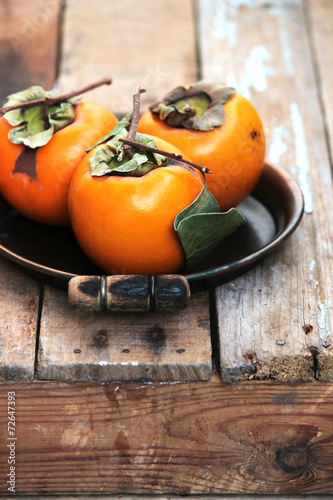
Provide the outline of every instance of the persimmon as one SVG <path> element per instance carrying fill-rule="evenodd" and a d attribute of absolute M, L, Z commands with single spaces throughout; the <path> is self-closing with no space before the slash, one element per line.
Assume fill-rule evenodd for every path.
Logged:
<path fill-rule="evenodd" d="M 149 275 L 171 273 L 181 268 L 185 262 L 184 250 L 174 228 L 174 221 L 178 213 L 192 203 L 202 190 L 203 182 L 199 175 L 192 169 L 170 163 L 153 169 L 142 175 L 126 175 L 126 171 L 97 176 L 92 175 L 90 163 L 93 157 L 102 157 L 112 148 L 102 144 L 93 149 L 82 161 L 73 175 L 69 192 L 69 211 L 71 223 L 75 236 L 82 249 L 90 259 L 106 272 L 112 274 L 145 274 Z M 158 148 L 187 157 L 175 147 L 158 138 L 150 137 Z"/>
<path fill-rule="evenodd" d="M 199 82 L 186 87 L 178 87 L 168 94 L 142 114 L 138 124 L 138 132 L 149 134 L 159 137 L 174 145 L 189 156 L 191 160 L 209 168 L 213 174 L 207 178 L 207 187 L 218 202 L 221 210 L 226 210 L 237 205 L 251 193 L 260 178 L 264 166 L 265 150 L 265 137 L 263 125 L 260 117 L 256 110 L 249 100 L 233 89 L 218 83 Z"/>
<path fill-rule="evenodd" d="M 133 99 L 133 115 L 127 114 L 109 134 L 96 143 L 74 172 L 69 191 L 69 214 L 75 236 L 82 249 L 91 260 L 106 272 L 112 274 L 139 274 L 152 275 L 176 272 L 185 265 L 190 267 L 212 250 L 220 240 L 232 232 L 244 222 L 244 217 L 234 208 L 223 214 L 219 212 L 218 204 L 206 188 L 205 175 L 208 169 L 192 162 L 181 150 L 157 137 L 137 133 L 140 105 L 140 94 L 145 91 L 139 88 Z M 201 170 L 202 176 L 194 169 Z"/>
<path fill-rule="evenodd" d="M 68 210 L 68 191 L 70 182 L 75 169 L 86 154 L 86 149 L 91 146 L 117 124 L 118 120 L 114 114 L 103 106 L 92 102 L 74 102 L 68 101 L 50 105 L 46 117 L 41 103 L 29 108 L 19 108 L 20 104 L 44 97 L 46 92 L 38 86 L 8 97 L 7 105 L 14 103 L 18 109 L 6 112 L 0 119 L 0 191 L 7 202 L 23 215 L 40 223 L 58 226 L 70 225 Z M 48 97 L 52 98 L 54 94 L 50 93 Z"/>

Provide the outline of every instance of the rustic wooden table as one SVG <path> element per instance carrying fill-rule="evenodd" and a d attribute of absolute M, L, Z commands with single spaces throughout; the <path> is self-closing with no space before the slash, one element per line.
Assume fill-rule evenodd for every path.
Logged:
<path fill-rule="evenodd" d="M 142 109 L 176 86 L 203 78 L 224 81 L 234 86 L 254 103 L 263 119 L 267 138 L 267 159 L 291 174 L 304 192 L 305 212 L 300 227 L 283 246 L 246 274 L 213 290 L 192 295 L 188 308 L 176 314 L 104 314 L 74 312 L 67 306 L 67 293 L 28 277 L 5 258 L 0 258 L 0 375 L 1 435 L 0 494 L 9 495 L 88 494 L 159 494 L 242 495 L 328 495 L 333 493 L 333 363 L 331 337 L 333 322 L 333 199 L 331 146 L 333 130 L 333 97 L 330 79 L 333 65 L 332 37 L 333 3 L 329 0 L 167 0 L 117 1 L 3 0 L 0 4 L 0 98 L 33 84 L 70 91 L 105 76 L 113 77 L 113 85 L 93 90 L 88 98 L 121 113 L 131 110 L 132 96 L 138 85 L 148 89 L 142 100 Z M 15 436 L 9 434 L 8 397 L 15 401 Z M 14 458 L 15 469 L 10 469 L 9 458 Z"/>

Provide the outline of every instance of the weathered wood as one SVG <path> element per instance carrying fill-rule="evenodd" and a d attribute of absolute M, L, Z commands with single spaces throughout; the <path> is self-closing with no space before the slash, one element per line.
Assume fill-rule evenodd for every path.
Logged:
<path fill-rule="evenodd" d="M 318 80 L 317 82 L 318 90 L 322 105 L 322 109 L 326 122 L 328 139 L 330 144 L 331 154 L 332 156 L 333 138 L 333 99 L 332 76 L 333 59 L 332 42 L 333 35 L 332 31 L 333 3 L 328 0 L 306 0 L 305 4 L 307 8 L 307 17 L 309 32 L 311 38 L 314 62 Z"/>
<path fill-rule="evenodd" d="M 75 380 L 127 380 L 143 378 L 150 380 L 179 380 L 208 379 L 212 373 L 208 294 L 201 295 L 193 299 L 185 311 L 162 315 L 158 313 L 129 315 L 89 314 L 83 315 L 69 309 L 66 303 L 66 295 L 47 287 L 43 309 L 38 364 L 38 376 L 44 379 Z M 90 97 L 117 111 L 132 110 L 132 96 L 138 85 L 147 89 L 141 100 L 144 108 L 144 98 L 155 100 L 157 92 L 161 92 L 183 80 L 192 80 L 197 68 L 195 54 L 195 34 L 193 29 L 192 6 L 190 0 L 177 4 L 164 0 L 158 3 L 148 0 L 138 6 L 137 1 L 127 0 L 123 4 L 107 3 L 100 0 L 94 4 L 86 0 L 78 2 L 74 0 L 67 3 L 63 32 L 62 55 L 59 79 L 62 88 L 67 90 L 81 86 L 93 75 L 112 76 L 113 83 L 110 89 L 96 89 Z M 151 43 L 160 33 L 162 26 L 169 45 Z M 156 305 L 161 308 L 163 300 L 156 281 Z M 87 37 L 87 26 L 91 28 Z M 186 65 L 182 64 L 186 57 Z"/>
<path fill-rule="evenodd" d="M 55 0 L 50 0 L 43 2 L 31 3 L 20 0 L 15 0 L 10 2 L 1 2 L 0 7 L 0 15 L 2 28 L 0 32 L 0 100 L 4 99 L 8 95 L 16 91 L 21 90 L 33 84 L 39 84 L 48 88 L 52 87 L 56 69 L 58 21 L 61 1 Z M 0 347 L 1 354 L 0 363 L 0 380 L 32 380 L 34 376 L 36 334 L 39 293 L 38 284 L 26 276 L 1 256 L 0 263 Z M 0 197 L 0 210 L 6 205 Z"/>
<path fill-rule="evenodd" d="M 322 500 L 333 493 L 332 390 L 329 384 L 320 382 L 284 384 L 255 381 L 223 385 L 216 375 L 208 382 L 182 384 L 130 383 L 100 385 L 87 383 L 44 382 L 0 384 L 0 405 L 0 461 L 1 493 L 8 496 L 6 481 L 8 472 L 7 423 L 7 392 L 14 391 L 17 396 L 17 492 L 32 498 L 60 493 L 67 499 L 77 493 L 93 495 L 98 492 L 128 499 L 136 495 L 161 494 L 161 500 L 173 494 L 199 494 L 202 500 L 212 494 L 224 499 L 226 494 L 264 494 L 265 500 L 277 494 L 305 493 L 312 499 L 323 493 Z M 253 332 L 250 338 L 257 348 L 266 338 L 261 333 L 270 329 L 278 340 L 288 340 L 281 350 L 293 343 L 294 333 L 301 326 L 308 344 L 298 351 L 308 364 L 306 370 L 319 369 L 318 374 L 323 379 L 321 360 L 328 360 L 317 343 L 318 331 L 325 322 L 325 297 L 329 314 L 331 302 L 327 277 L 331 269 L 331 191 L 330 176 L 322 135 L 323 128 L 313 85 L 313 72 L 308 63 L 308 39 L 304 35 L 304 22 L 300 20 L 300 2 L 287 1 L 273 6 L 273 2 L 217 2 L 209 28 L 221 39 L 228 37 L 227 53 L 216 45 L 207 52 L 203 62 L 218 50 L 221 57 L 233 57 L 233 67 L 241 67 L 253 54 L 258 38 L 251 45 L 248 37 L 257 37 L 256 32 L 269 40 L 267 50 L 272 59 L 265 59 L 265 51 L 261 52 L 263 60 L 249 76 L 255 80 L 242 80 L 243 87 L 252 86 L 251 95 L 266 122 L 269 139 L 269 159 L 288 169 L 307 187 L 300 165 L 311 163 L 311 190 L 304 189 L 308 202 L 314 193 L 314 213 L 308 210 L 301 228 L 286 245 L 253 273 L 222 288 L 226 298 L 219 320 L 221 333 L 230 327 L 234 329 L 228 348 L 240 346 L 239 331 Z M 80 37 L 91 40 L 88 28 L 94 27 L 96 3 L 87 11 L 84 1 L 82 8 L 84 22 Z M 265 84 L 265 68 L 280 73 L 279 84 L 269 85 L 271 95 L 268 102 L 258 82 Z M 62 314 L 65 295 L 59 292 L 60 306 L 56 306 L 58 294 L 48 287 L 45 301 L 54 300 L 53 316 Z M 305 150 L 298 118 L 300 109 L 310 158 L 299 153 Z M 239 42 L 239 60 L 234 48 L 237 29 L 248 45 L 248 52 Z M 102 28 L 98 32 L 105 53 L 112 52 Z M 255 375 L 253 351 L 246 351 L 251 373 L 245 377 Z M 78 322 L 81 334 L 90 321 L 88 313 Z M 20 302 L 22 296 L 17 289 L 11 304 Z M 72 51 L 83 49 L 78 35 Z M 3 298 L 7 300 L 10 285 L 3 285 Z M 171 2 L 167 15 L 183 2 Z M 8 264 L 0 268 L 2 285 Z M 314 355 L 317 367 L 308 358 L 312 346 Z M 293 41 L 291 52 L 286 49 L 291 33 Z M 324 244 L 315 246 L 318 222 L 318 236 Z M 116 22 L 125 18 L 126 4 Z M 104 334 L 100 333 L 96 341 L 103 344 Z M 17 313 L 16 330 L 23 317 Z M 269 84 L 277 76 L 266 75 Z M 313 180 L 317 174 L 321 192 Z M 250 6 L 260 7 L 248 15 Z M 223 22 L 229 8 L 229 23 Z M 299 34 L 299 43 L 295 45 L 295 32 Z M 148 20 L 153 9 L 144 12 Z M 152 42 L 158 45 L 160 39 L 157 35 Z M 231 62 L 225 66 L 230 75 Z M 217 30 L 221 20 L 224 30 Z M 184 321 L 184 331 L 191 330 Z M 275 47 L 285 46 L 281 53 Z M 107 1 L 102 11 L 105 18 Z M 298 78 L 288 76 L 294 71 Z M 310 87 L 305 93 L 304 82 Z"/>
<path fill-rule="evenodd" d="M 108 495 L 108 496 L 96 494 L 97 495 L 57 495 L 57 500 L 72 500 L 76 499 L 80 500 L 134 500 L 148 500 L 146 495 L 127 495 L 119 494 L 121 495 Z M 209 495 L 200 495 L 200 500 L 272 500 L 272 496 L 260 495 L 213 495 L 215 496 Z M 149 500 L 184 500 L 184 495 L 149 495 Z M 274 500 L 310 500 L 308 495 L 287 495 L 279 496 L 274 496 Z M 311 495 L 311 500 L 331 500 L 332 497 L 328 495 Z M 35 496 L 25 495 L 24 500 L 36 500 Z M 54 500 L 54 496 L 43 496 L 43 500 Z M 23 497 L 12 495 L 10 498 L 19 499 Z M 195 499 L 199 497 L 191 497 Z"/>
<path fill-rule="evenodd" d="M 0 262 L 0 375 L 0 381 L 11 380 L 33 380 L 34 376 L 35 360 L 35 351 L 38 305 L 38 284 L 34 281 L 26 277 L 11 264 L 1 257 Z"/>
<path fill-rule="evenodd" d="M 267 137 L 267 159 L 289 171 L 299 183 L 305 198 L 305 214 L 301 226 L 287 243 L 255 270 L 227 285 L 216 290 L 220 336 L 222 378 L 227 381 L 253 378 L 274 378 L 281 381 L 294 380 L 333 379 L 333 368 L 331 343 L 333 291 L 332 247 L 333 235 L 332 211 L 333 206 L 331 173 L 322 115 L 317 93 L 316 82 L 302 3 L 296 0 L 285 2 L 247 2 L 243 5 L 221 2 L 198 2 L 198 11 L 202 74 L 205 79 L 219 79 L 233 85 L 253 102 L 262 117 Z"/>
<path fill-rule="evenodd" d="M 318 91 L 325 123 L 328 146 L 330 153 L 330 160 L 332 166 L 333 126 L 333 102 L 332 79 L 333 52 L 331 48 L 333 38 L 331 26 L 331 22 L 333 14 L 333 6 L 332 2 L 321 0 L 315 2 L 311 0 L 306 0 L 307 10 L 308 29 L 311 37 L 313 56 L 317 79 Z M 320 379 L 331 381 L 333 376 L 333 362 L 332 357 L 324 356 L 318 356 L 317 363 L 317 369 Z M 319 316 L 322 320 L 323 325 L 326 326 L 329 312 L 326 301 L 320 309 Z M 332 338 L 325 338 L 326 348 L 332 350 Z M 331 216 L 329 218 L 326 223 L 330 222 Z"/>
<path fill-rule="evenodd" d="M 274 495 L 279 494 L 328 494 L 333 492 L 333 447 L 332 442 L 333 388 L 325 383 L 277 384 L 265 382 L 222 384 L 217 376 L 207 383 L 167 384 L 119 384 L 97 385 L 86 383 L 57 383 L 5 384 L 0 386 L 2 410 L 0 416 L 1 436 L 7 436 L 7 391 L 14 391 L 16 395 L 17 429 L 16 464 L 17 469 L 16 492 L 29 495 L 92 493 L 117 494 L 214 494 L 238 493 Z M 6 446 L 1 446 L 0 478 L 4 478 L 8 470 Z M 2 481 L 0 491 L 4 494 L 6 486 Z"/>
<path fill-rule="evenodd" d="M 186 310 L 167 313 L 99 313 L 74 310 L 68 306 L 66 293 L 46 287 L 40 331 L 38 366 L 38 375 L 40 379 L 72 381 L 82 380 L 99 381 L 130 380 L 156 380 L 160 381 L 191 380 L 206 380 L 210 378 L 212 369 L 208 296 L 204 293 L 194 295 Z"/>
<path fill-rule="evenodd" d="M 306 1 L 308 15 L 309 31 L 311 36 L 313 55 L 315 67 L 317 71 L 317 81 L 319 97 L 321 101 L 323 115 L 325 120 L 327 139 L 330 152 L 330 159 L 332 165 L 333 129 L 333 110 L 332 73 L 333 58 L 331 21 L 333 14 L 333 6 L 332 2 L 321 0 L 315 2 L 311 0 Z M 332 380 L 333 362 L 326 357 L 319 356 L 317 369 L 321 380 Z M 327 342 L 332 342 L 329 338 Z"/>
<path fill-rule="evenodd" d="M 90 80 L 92 75 L 110 76 L 114 79 L 111 89 L 99 89 L 90 94 L 93 100 L 109 107 L 114 111 L 124 113 L 132 111 L 132 97 L 138 86 L 148 91 L 141 96 L 141 107 L 142 111 L 175 86 L 197 80 L 196 42 L 193 21 L 193 9 L 191 0 L 184 0 L 180 3 L 167 0 L 146 0 L 139 4 L 134 0 L 125 0 L 121 2 L 108 2 L 97 0 L 93 3 L 88 0 L 71 0 L 66 3 L 66 14 L 63 34 L 64 39 L 59 81 L 62 89 L 70 89 Z"/>
<path fill-rule="evenodd" d="M 62 0 L 40 0 L 36 2 L 27 2 L 20 0 L 12 0 L 8 2 L 0 2 L 0 15 L 2 27 L 0 34 L 0 96 L 1 100 L 11 93 L 22 90 L 31 85 L 40 85 L 47 89 L 53 88 L 56 72 L 56 66 L 58 46 L 58 24 Z"/>

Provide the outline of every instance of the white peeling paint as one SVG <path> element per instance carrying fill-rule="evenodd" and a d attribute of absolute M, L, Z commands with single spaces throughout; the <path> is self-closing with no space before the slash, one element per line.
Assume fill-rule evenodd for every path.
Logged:
<path fill-rule="evenodd" d="M 297 102 L 290 102 L 290 109 L 291 121 L 294 138 L 294 142 L 295 158 L 298 181 L 304 197 L 304 209 L 306 213 L 313 213 L 313 198 L 311 184 L 309 176 L 310 168 L 304 128 L 300 111 Z"/>
<path fill-rule="evenodd" d="M 281 56 L 280 58 L 284 67 L 284 73 L 287 78 L 291 78 L 295 76 L 293 51 L 291 42 L 290 31 L 291 16 L 290 11 L 291 7 L 302 7 L 302 0 L 280 0 L 282 1 L 277 0 L 266 4 L 269 8 L 269 13 L 276 18 L 277 22 L 278 34 L 280 45 Z"/>
<path fill-rule="evenodd" d="M 139 364 L 139 362 L 138 362 L 132 361 L 134 362 L 121 362 L 120 365 L 123 366 L 138 366 Z"/>
<path fill-rule="evenodd" d="M 317 321 L 319 329 L 319 334 L 321 339 L 326 339 L 330 336 L 329 315 L 327 299 L 323 299 L 325 300 L 322 302 L 318 301 L 317 304 L 319 309 L 319 313 L 317 315 Z"/>
<path fill-rule="evenodd" d="M 318 287 L 319 283 L 318 281 L 314 279 L 313 275 L 309 275 L 309 281 L 312 282 L 313 282 L 314 288 L 315 290 Z"/>
<path fill-rule="evenodd" d="M 213 19 L 214 38 L 218 40 L 226 40 L 229 47 L 234 49 L 237 45 L 237 23 L 231 19 L 235 18 L 238 14 L 238 10 L 232 6 L 228 5 L 224 2 L 214 4 L 210 4 L 210 8 L 214 9 L 211 19 Z"/>
<path fill-rule="evenodd" d="M 309 276 L 308 278 L 310 283 L 313 283 L 315 290 L 318 287 L 319 283 L 316 279 L 315 281 L 313 274 L 312 274 L 315 267 L 315 262 L 316 261 L 312 260 L 309 265 Z"/>
<path fill-rule="evenodd" d="M 287 145 L 283 140 L 288 137 L 289 133 L 288 129 L 284 125 L 280 125 L 273 130 L 271 143 L 269 149 L 268 154 L 268 158 L 272 163 L 277 164 L 279 163 L 280 159 L 288 150 Z"/>
<path fill-rule="evenodd" d="M 233 291 L 237 291 L 241 288 L 239 286 L 234 283 L 230 283 L 230 287 Z"/>
<path fill-rule="evenodd" d="M 226 0 L 227 3 L 237 8 L 242 7 L 252 8 L 254 9 L 258 8 L 263 7 L 273 8 L 283 6 L 293 7 L 302 6 L 304 0 Z"/>
<path fill-rule="evenodd" d="M 213 26 L 214 38 L 217 40 L 226 40 L 229 47 L 233 48 L 237 47 L 238 39 L 238 18 L 240 14 L 240 9 L 246 8 L 251 9 L 268 8 L 270 14 L 278 18 L 279 22 L 279 35 L 282 53 L 282 57 L 287 76 L 292 76 L 294 72 L 292 54 L 289 41 L 289 34 L 286 28 L 286 17 L 285 7 L 302 7 L 303 0 L 275 0 L 271 1 L 263 0 L 202 0 L 202 9 L 206 14 L 208 18 L 213 20 Z"/>
<path fill-rule="evenodd" d="M 284 14 L 286 14 L 280 7 L 278 15 L 278 29 L 280 45 L 283 65 L 284 66 L 285 76 L 289 78 L 293 78 L 295 73 L 294 69 L 293 52 L 291 45 L 291 42 L 289 34 L 288 25 L 289 17 Z"/>
<path fill-rule="evenodd" d="M 6 359 L 2 351 L 0 351 L 0 356 L 4 361 L 6 366 L 7 365 L 9 364 Z"/>
<path fill-rule="evenodd" d="M 228 85 L 234 86 L 242 94 L 247 98 L 251 100 L 251 90 L 261 93 L 266 92 L 268 87 L 267 82 L 267 77 L 275 74 L 276 73 L 275 69 L 267 64 L 273 59 L 271 55 L 265 46 L 260 45 L 252 48 L 248 57 L 244 63 L 244 70 L 238 83 L 236 80 L 235 75 L 230 75 L 227 81 Z"/>

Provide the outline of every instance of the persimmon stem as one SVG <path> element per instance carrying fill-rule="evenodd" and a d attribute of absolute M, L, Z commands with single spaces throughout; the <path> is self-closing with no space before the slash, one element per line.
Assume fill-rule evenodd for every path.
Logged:
<path fill-rule="evenodd" d="M 160 154 L 169 158 L 191 166 L 199 170 L 203 173 L 213 174 L 209 168 L 205 167 L 200 164 L 192 162 L 188 160 L 184 159 L 182 155 L 174 153 L 172 153 L 145 145 L 129 139 L 119 138 L 119 140 L 130 147 L 135 147 L 142 150 Z"/>
<path fill-rule="evenodd" d="M 57 103 L 65 101 L 70 98 L 85 93 L 105 84 L 109 86 L 112 82 L 112 78 L 104 78 L 94 83 L 81 88 L 70 92 L 57 95 L 58 96 L 46 97 L 44 98 L 26 102 L 11 106 L 0 108 L 0 116 L 1 116 L 9 111 L 22 108 L 28 108 L 37 105 L 43 105 L 44 108 Z"/>
<path fill-rule="evenodd" d="M 135 140 L 140 113 L 140 94 L 147 91 L 138 87 L 137 93 L 133 95 L 133 110 L 131 122 L 128 134 L 128 140 L 132 141 Z M 129 159 L 133 158 L 133 155 L 131 151 L 131 145 L 124 143 L 124 152 Z"/>

